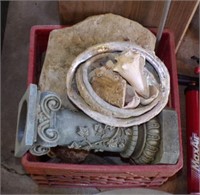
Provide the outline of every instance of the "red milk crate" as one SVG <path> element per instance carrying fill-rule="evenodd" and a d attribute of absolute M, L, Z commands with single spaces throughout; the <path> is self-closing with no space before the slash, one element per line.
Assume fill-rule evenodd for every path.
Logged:
<path fill-rule="evenodd" d="M 23 166 L 28 174 L 30 174 L 33 180 L 40 185 L 52 187 L 68 187 L 72 186 L 91 187 L 116 187 L 124 188 L 131 187 L 154 187 L 162 185 L 170 177 L 177 173 L 183 167 L 182 142 L 181 129 L 180 112 L 179 95 L 177 75 L 177 70 L 175 52 L 174 37 L 172 32 L 168 30 L 164 30 L 158 49 L 157 55 L 164 62 L 168 69 L 171 77 L 171 91 L 168 106 L 176 110 L 178 117 L 179 133 L 180 155 L 177 164 L 171 165 L 165 164 L 167 165 L 94 165 L 72 164 L 42 162 L 36 157 L 28 153 L 23 156 L 22 161 Z M 41 70 L 42 59 L 42 55 L 46 50 L 48 42 L 49 33 L 55 29 L 64 28 L 58 25 L 54 26 L 44 25 L 46 26 L 33 26 L 31 30 L 30 41 L 28 77 L 28 84 L 33 83 L 38 84 L 38 82 Z M 150 29 L 154 32 L 155 32 L 155 29 Z"/>

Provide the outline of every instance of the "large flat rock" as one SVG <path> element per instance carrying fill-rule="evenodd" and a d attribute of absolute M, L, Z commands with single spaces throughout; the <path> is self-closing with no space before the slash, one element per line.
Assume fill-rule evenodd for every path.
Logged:
<path fill-rule="evenodd" d="M 72 62 L 78 55 L 89 47 L 93 45 L 105 42 L 120 41 L 129 41 L 137 44 L 144 48 L 151 50 L 154 50 L 156 38 L 150 31 L 138 23 L 120 16 L 112 14 L 103 14 L 105 15 L 92 16 L 81 22 L 73 26 L 57 30 L 53 30 L 50 34 L 48 45 L 42 71 L 41 74 L 39 84 L 41 91 L 49 90 L 58 94 L 62 100 L 63 106 L 71 109 L 75 109 L 70 102 L 67 97 L 66 88 L 66 74 Z"/>

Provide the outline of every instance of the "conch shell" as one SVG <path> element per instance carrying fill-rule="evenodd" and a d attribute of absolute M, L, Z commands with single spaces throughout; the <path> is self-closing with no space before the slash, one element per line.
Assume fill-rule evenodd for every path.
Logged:
<path fill-rule="evenodd" d="M 152 85 L 149 85 L 150 93 L 149 97 L 150 98 L 146 99 L 142 97 L 140 97 L 140 103 L 143 105 L 147 105 L 151 103 L 154 99 L 158 97 L 159 93 L 159 92 L 158 88 Z"/>
<path fill-rule="evenodd" d="M 147 81 L 144 74 L 144 70 L 145 60 L 140 54 L 136 52 L 132 52 L 130 49 L 129 51 L 123 52 L 117 57 L 114 59 L 117 61 L 113 70 L 114 71 L 118 72 L 123 78 L 129 82 L 129 83 L 139 95 L 146 99 L 147 98 L 149 97 L 149 87 L 147 83 Z"/>
<path fill-rule="evenodd" d="M 130 85 L 128 85 L 126 86 L 126 90 L 125 103 L 128 104 L 123 107 L 125 108 L 135 108 L 139 105 L 141 101 L 140 98 L 135 91 Z"/>

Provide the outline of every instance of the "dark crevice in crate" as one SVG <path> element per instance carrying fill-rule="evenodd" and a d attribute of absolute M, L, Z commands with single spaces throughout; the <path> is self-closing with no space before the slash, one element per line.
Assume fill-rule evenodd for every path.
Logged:
<path fill-rule="evenodd" d="M 129 163 L 129 159 L 121 158 L 120 154 L 111 152 L 99 152 L 95 153 L 91 151 L 84 161 L 78 163 L 76 164 L 91 165 L 132 165 Z M 47 155 L 45 155 L 37 157 L 37 159 L 39 162 L 54 163 L 66 163 L 61 160 L 62 159 L 56 158 L 51 158 Z M 68 164 L 70 164 L 69 162 Z"/>
<path fill-rule="evenodd" d="M 36 73 L 35 71 L 36 78 L 36 82 L 38 85 L 39 81 L 39 80 L 43 64 L 45 57 L 47 47 L 48 43 L 48 42 L 50 31 L 42 31 L 41 29 L 37 29 L 39 30 L 36 30 L 35 35 L 36 33 L 35 38 L 35 56 L 36 54 L 35 59 L 36 59 L 35 61 L 36 65 L 35 63 L 36 71 L 35 69 Z"/>

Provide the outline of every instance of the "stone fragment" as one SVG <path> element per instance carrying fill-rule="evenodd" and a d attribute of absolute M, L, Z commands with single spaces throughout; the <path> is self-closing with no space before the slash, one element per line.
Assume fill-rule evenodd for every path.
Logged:
<path fill-rule="evenodd" d="M 105 15 L 92 16 L 81 22 L 71 27 L 54 30 L 50 33 L 47 50 L 40 78 L 39 84 L 41 91 L 51 91 L 57 93 L 60 97 L 63 103 L 63 106 L 74 110 L 76 108 L 72 104 L 67 97 L 66 90 L 66 75 L 70 66 L 75 58 L 81 53 L 89 47 L 99 43 L 118 41 L 129 41 L 137 44 L 144 48 L 151 50 L 154 50 L 156 38 L 150 31 L 138 23 L 120 16 L 112 14 L 103 14 Z"/>
<path fill-rule="evenodd" d="M 178 116 L 176 112 L 176 111 L 173 110 L 168 108 L 169 109 L 163 109 L 163 110 L 159 116 L 159 120 L 161 125 L 161 133 L 162 137 L 160 145 L 160 148 L 157 154 L 155 160 L 151 163 L 156 164 L 176 164 L 179 159 L 180 153 L 179 134 Z"/>
<path fill-rule="evenodd" d="M 126 86 L 126 81 L 119 75 L 110 70 L 108 70 L 105 68 L 97 68 L 99 69 L 95 69 L 95 74 L 92 78 L 91 80 L 91 84 L 94 90 L 97 94 L 98 95 L 107 102 L 113 105 L 121 108 L 123 107 L 125 102 Z"/>

